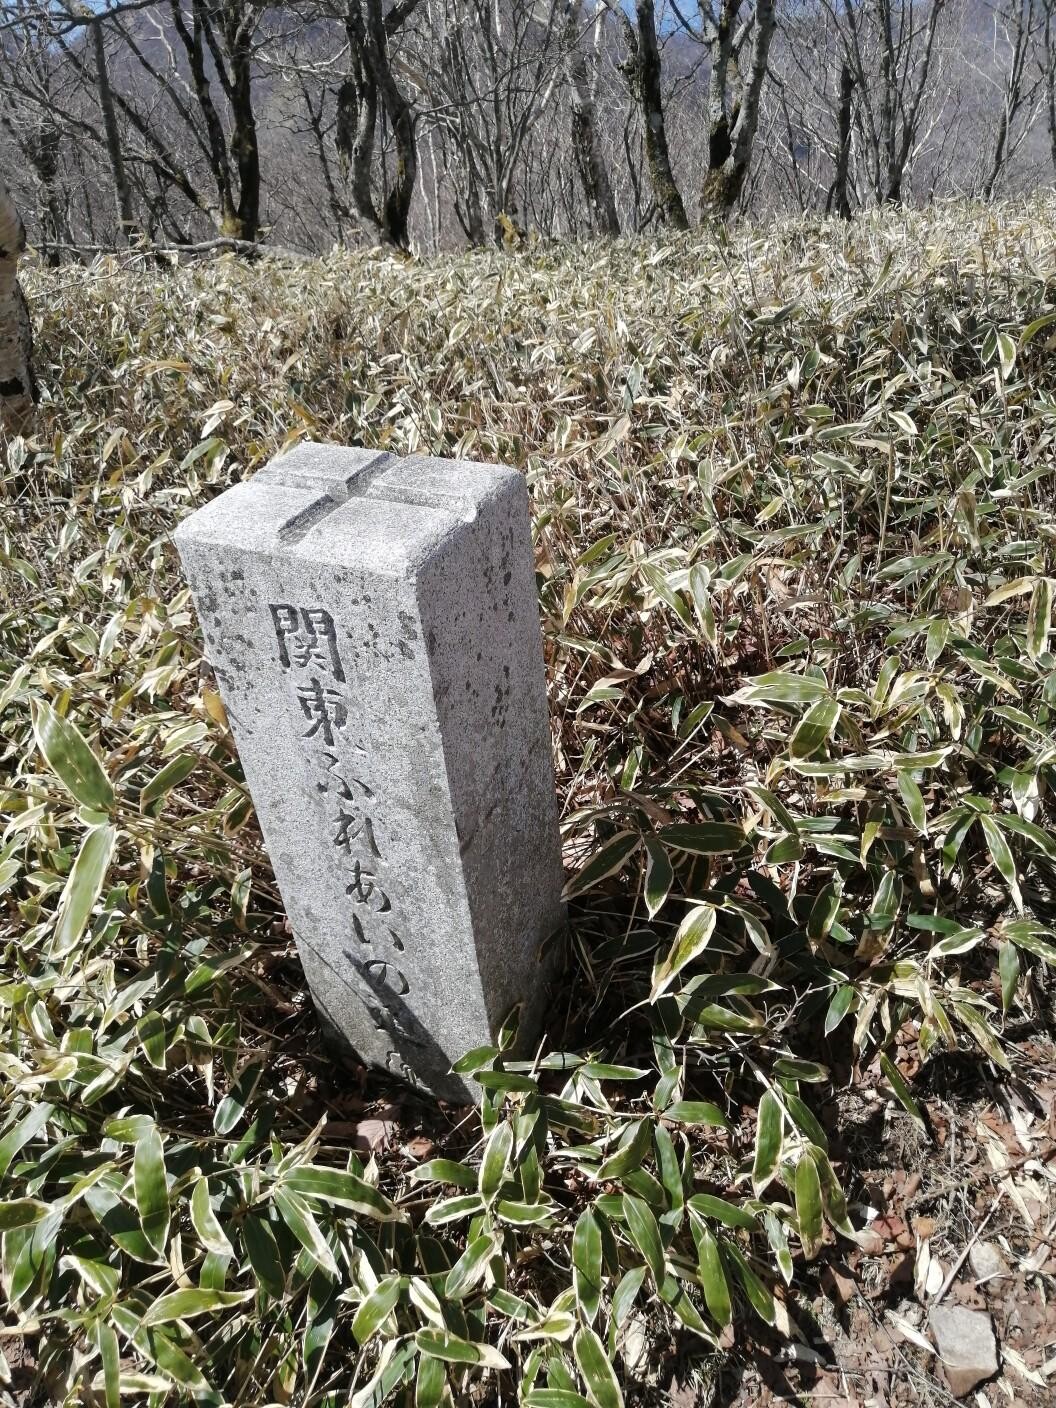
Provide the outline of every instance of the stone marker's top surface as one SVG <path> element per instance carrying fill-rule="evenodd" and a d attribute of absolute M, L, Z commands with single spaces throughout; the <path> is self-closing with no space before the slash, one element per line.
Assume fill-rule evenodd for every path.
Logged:
<path fill-rule="evenodd" d="M 485 501 L 510 490 L 526 495 L 522 476 L 508 467 L 425 458 L 406 459 L 385 453 L 310 443 L 299 446 L 270 463 L 250 479 L 205 505 L 177 528 L 175 537 L 238 543 L 244 550 L 320 559 L 357 568 L 364 573 L 412 576 L 459 523 L 472 523 Z"/>

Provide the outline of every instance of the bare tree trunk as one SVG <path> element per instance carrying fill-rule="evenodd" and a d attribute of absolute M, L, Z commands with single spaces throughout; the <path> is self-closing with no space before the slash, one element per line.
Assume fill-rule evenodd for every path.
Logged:
<path fill-rule="evenodd" d="M 841 67 L 837 116 L 837 144 L 834 180 L 829 190 L 826 206 L 826 213 L 834 212 L 841 219 L 849 219 L 851 214 L 849 195 L 849 169 L 851 149 L 852 117 L 852 106 L 855 84 L 853 72 L 845 61 Z"/>
<path fill-rule="evenodd" d="M 663 223 L 679 230 L 688 230 L 689 224 L 683 199 L 673 173 L 668 145 L 662 95 L 662 71 L 656 26 L 654 0 L 635 0 L 637 30 L 628 64 L 631 88 L 639 106 L 643 123 L 646 158 L 657 206 Z"/>
<path fill-rule="evenodd" d="M 568 72 L 571 89 L 571 133 L 574 157 L 593 227 L 602 233 L 611 236 L 619 236 L 620 227 L 607 166 L 601 147 L 597 125 L 593 82 L 596 70 L 588 72 L 587 60 L 578 45 L 582 9 L 581 0 L 575 0 L 570 10 L 566 35 L 568 47 Z M 600 38 L 600 22 L 603 11 L 599 8 L 594 21 L 595 44 Z"/>
<path fill-rule="evenodd" d="M 232 130 L 229 146 L 238 173 L 237 238 L 252 242 L 260 237 L 261 173 L 252 88 L 252 51 L 253 17 L 239 6 L 231 6 L 225 10 L 225 43 L 230 65 L 228 94 L 232 120 Z"/>
<path fill-rule="evenodd" d="M 132 191 L 125 168 L 120 133 L 117 122 L 114 100 L 110 83 L 101 18 L 95 18 L 90 25 L 95 63 L 97 94 L 105 132 L 107 152 L 113 178 L 116 203 L 121 235 L 126 241 L 131 239 L 135 227 Z"/>
<path fill-rule="evenodd" d="M 337 92 L 336 145 L 350 177 L 351 194 L 356 213 L 375 239 L 405 250 L 409 244 L 409 216 L 418 170 L 415 112 L 395 81 L 389 55 L 389 39 L 412 14 L 421 0 L 401 0 L 384 16 L 379 0 L 366 0 L 366 16 L 359 0 L 348 0 L 344 19 L 350 54 L 350 73 Z M 395 144 L 395 176 L 381 208 L 376 203 L 373 191 L 373 171 L 377 123 L 382 112 L 389 122 Z"/>
<path fill-rule="evenodd" d="M 17 261 L 25 246 L 25 232 L 21 219 L 5 184 L 0 179 L 0 424 L 11 433 L 22 433 L 29 429 L 32 421 L 37 392 L 32 370 L 32 338 L 29 314 L 17 276 Z"/>
<path fill-rule="evenodd" d="M 766 76 L 769 51 L 776 21 L 774 0 L 757 0 L 754 11 L 741 18 L 739 0 L 722 0 L 717 16 L 709 14 L 707 32 L 711 59 L 708 99 L 708 165 L 701 192 L 703 209 L 721 215 L 728 214 L 739 200 L 750 165 L 763 84 Z M 750 31 L 752 44 L 746 78 L 741 77 L 739 56 L 747 46 Z M 729 85 L 736 85 L 732 99 L 728 96 Z"/>

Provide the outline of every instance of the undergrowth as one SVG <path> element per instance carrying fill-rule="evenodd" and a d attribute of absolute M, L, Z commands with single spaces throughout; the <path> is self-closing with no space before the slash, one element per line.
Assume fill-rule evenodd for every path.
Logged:
<path fill-rule="evenodd" d="M 782 1331 L 805 1265 L 855 1234 L 855 1176 L 817 1112 L 834 1085 L 877 1079 L 906 1118 L 925 1125 L 912 1075 L 935 1054 L 959 1049 L 1007 1071 L 1009 1030 L 1043 1016 L 1050 1002 L 1056 855 L 1051 796 L 1056 659 L 1051 650 L 1056 459 L 1056 203 L 1051 200 L 636 242 L 409 261 L 343 254 L 305 265 L 220 259 L 176 269 L 130 259 L 25 273 L 45 399 L 33 438 L 9 440 L 3 470 L 0 732 L 3 759 L 0 1215 L 7 1368 L 44 1403 L 348 1405 L 498 1403 L 607 1408 L 633 1396 L 625 1334 L 645 1319 L 653 1345 L 688 1341 L 702 1361 L 757 1320 Z M 361 1158 L 328 1129 L 313 1017 L 168 533 L 195 506 L 302 437 L 517 464 L 530 483 L 570 899 L 569 974 L 535 1060 L 508 1060 L 503 1042 L 461 1060 L 483 1089 L 478 1119 L 449 1114 L 434 1158 Z"/>

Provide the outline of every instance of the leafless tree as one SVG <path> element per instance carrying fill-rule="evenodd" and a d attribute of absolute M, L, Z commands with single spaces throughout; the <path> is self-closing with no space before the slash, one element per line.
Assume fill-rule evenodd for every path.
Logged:
<path fill-rule="evenodd" d="M 661 222 L 675 229 L 688 229 L 689 222 L 683 197 L 674 173 L 667 131 L 662 63 L 655 0 L 635 0 L 633 22 L 628 9 L 620 0 L 604 0 L 621 25 L 625 46 L 625 56 L 622 66 L 630 93 L 639 113 L 643 135 L 645 159 L 657 210 Z"/>
<path fill-rule="evenodd" d="M 1042 35 L 1042 63 L 1044 87 L 1044 97 L 1051 156 L 1054 173 L 1056 173 L 1056 0 L 1043 0 L 1044 10 L 1044 19 Z"/>
<path fill-rule="evenodd" d="M 991 198 L 1007 166 L 1029 134 L 1034 107 L 1041 94 L 1044 73 L 1032 63 L 1045 25 L 1040 0 L 996 0 L 988 14 L 981 59 L 972 65 L 981 80 L 998 90 L 999 100 L 990 158 L 982 184 L 982 192 L 987 199 Z"/>
<path fill-rule="evenodd" d="M 27 430 L 32 417 L 37 393 L 32 367 L 32 335 L 26 303 L 17 277 L 18 260 L 25 247 L 25 230 L 17 209 L 4 181 L 0 177 L 0 423 L 11 432 Z"/>
<path fill-rule="evenodd" d="M 606 235 L 619 235 L 620 227 L 608 166 L 599 131 L 596 100 L 599 56 L 604 32 L 605 7 L 602 3 L 595 4 L 588 25 L 584 26 L 584 0 L 570 0 L 565 37 L 567 55 L 566 60 L 570 92 L 571 132 L 573 154 L 594 229 Z"/>
<path fill-rule="evenodd" d="M 696 17 L 686 17 L 676 0 L 672 0 L 675 13 L 687 34 L 704 46 L 707 54 L 707 160 L 701 195 L 703 209 L 724 215 L 735 206 L 741 194 L 750 163 L 759 116 L 760 102 L 776 20 L 774 0 L 698 0 Z"/>

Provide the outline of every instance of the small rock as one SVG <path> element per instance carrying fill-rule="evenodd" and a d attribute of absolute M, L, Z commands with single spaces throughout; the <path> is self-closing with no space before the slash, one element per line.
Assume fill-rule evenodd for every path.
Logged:
<path fill-rule="evenodd" d="M 885 1244 L 883 1237 L 877 1232 L 871 1228 L 867 1228 L 858 1232 L 856 1240 L 866 1256 L 879 1256 L 883 1252 Z"/>
<path fill-rule="evenodd" d="M 1005 1260 L 997 1246 L 992 1242 L 978 1242 L 971 1247 L 969 1254 L 969 1261 L 974 1275 L 979 1282 L 1002 1276 L 1006 1277 L 1011 1274 Z"/>
<path fill-rule="evenodd" d="M 937 1306 L 930 1311 L 929 1319 L 931 1331 L 952 1393 L 957 1397 L 963 1397 L 979 1384 L 998 1372 L 997 1347 L 989 1314 L 956 1306 Z"/>

